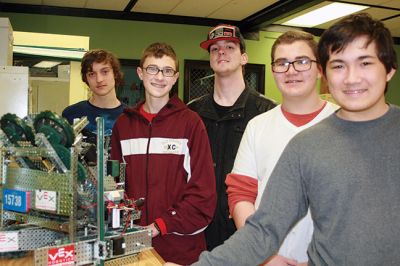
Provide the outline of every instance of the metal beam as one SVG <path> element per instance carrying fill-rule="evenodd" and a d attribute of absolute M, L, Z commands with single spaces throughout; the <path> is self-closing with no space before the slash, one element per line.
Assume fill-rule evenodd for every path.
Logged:
<path fill-rule="evenodd" d="M 131 11 L 134 7 L 138 1 L 139 0 L 130 0 L 128 4 L 126 6 L 124 10 L 124 12 L 131 12 Z"/>

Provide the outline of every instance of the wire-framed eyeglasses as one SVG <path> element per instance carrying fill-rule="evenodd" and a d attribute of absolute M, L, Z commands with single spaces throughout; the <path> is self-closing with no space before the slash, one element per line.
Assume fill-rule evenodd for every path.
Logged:
<path fill-rule="evenodd" d="M 161 71 L 164 77 L 170 77 L 174 76 L 177 71 L 170 67 L 159 68 L 159 67 L 154 65 L 150 65 L 144 68 L 143 68 L 146 72 L 147 73 L 151 75 L 156 75 Z"/>
<path fill-rule="evenodd" d="M 309 58 L 303 58 L 296 60 L 292 61 L 282 60 L 280 59 L 275 61 L 271 63 L 272 69 L 273 72 L 278 73 L 284 73 L 288 71 L 290 67 L 290 65 L 293 65 L 293 67 L 296 71 L 301 72 L 307 71 L 311 68 L 312 62 L 317 63 L 317 61 Z"/>

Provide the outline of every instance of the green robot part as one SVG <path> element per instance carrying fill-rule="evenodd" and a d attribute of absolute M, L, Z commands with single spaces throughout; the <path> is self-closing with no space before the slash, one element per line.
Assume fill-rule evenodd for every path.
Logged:
<path fill-rule="evenodd" d="M 58 116 L 57 114 L 50 111 L 44 111 L 35 116 L 34 120 L 33 125 L 37 133 L 43 133 L 52 145 L 54 144 L 58 144 L 62 145 L 66 147 L 71 147 L 75 137 L 74 132 L 72 127 L 65 118 Z"/>
<path fill-rule="evenodd" d="M 13 145 L 19 146 L 18 143 L 20 141 L 25 141 L 30 142 L 33 146 L 34 142 L 34 135 L 31 128 L 27 125 L 25 121 L 15 115 L 15 114 L 8 113 L 4 115 L 3 115 L 0 121 L 0 124 L 1 128 L 8 138 Z"/>
<path fill-rule="evenodd" d="M 71 163 L 71 155 L 69 149 L 59 144 L 54 144 L 52 145 L 55 151 L 60 158 L 61 160 L 68 169 L 70 169 Z M 78 162 L 77 170 L 78 172 L 78 182 L 83 182 L 87 177 L 86 169 L 85 168 L 82 164 L 81 162 Z"/>

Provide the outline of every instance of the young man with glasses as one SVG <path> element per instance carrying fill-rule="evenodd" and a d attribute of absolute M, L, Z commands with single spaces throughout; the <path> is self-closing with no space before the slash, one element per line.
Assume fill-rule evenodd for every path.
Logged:
<path fill-rule="evenodd" d="M 307 128 L 314 125 L 334 112 L 338 108 L 334 104 L 321 100 L 317 90 L 317 83 L 321 76 L 321 68 L 317 61 L 317 43 L 311 34 L 299 31 L 288 31 L 277 38 L 272 47 L 271 56 L 272 62 L 271 67 L 275 81 L 282 95 L 282 104 L 269 111 L 254 118 L 248 123 L 237 154 L 232 172 L 227 177 L 228 197 L 230 212 L 238 229 L 243 227 L 247 218 L 258 208 L 264 191 L 268 192 L 267 182 L 275 165 L 288 142 L 298 133 Z M 267 260 L 264 265 L 273 266 L 279 266 L 307 264 L 307 248 L 313 232 L 312 220 L 309 212 L 288 234 L 277 255 Z"/>
<path fill-rule="evenodd" d="M 200 253 L 206 249 L 204 230 L 211 220 L 215 209 L 216 200 L 215 189 L 215 180 L 210 149 L 206 130 L 199 116 L 188 108 L 175 94 L 171 98 L 169 94 L 179 75 L 179 69 L 177 57 L 172 47 L 164 43 L 153 43 L 145 49 L 137 69 L 138 76 L 143 82 L 145 90 L 145 100 L 135 107 L 126 109 L 116 122 L 113 129 L 111 158 L 127 163 L 126 172 L 126 192 L 129 198 L 144 198 L 145 200 L 139 224 L 151 228 L 153 237 L 152 245 L 163 259 L 183 264 L 189 264 L 197 260 Z"/>
<path fill-rule="evenodd" d="M 215 27 L 208 33 L 207 40 L 201 43 L 201 47 L 209 52 L 210 65 L 214 72 L 214 86 L 211 93 L 189 102 L 189 107 L 200 115 L 207 129 L 214 162 L 216 180 L 217 206 L 212 223 L 206 228 L 206 238 L 208 251 L 220 245 L 233 234 L 236 230 L 233 220 L 229 215 L 225 181 L 227 173 L 231 172 L 239 144 L 248 121 L 255 116 L 273 108 L 276 104 L 254 90 L 247 88 L 244 78 L 244 67 L 248 61 L 244 40 L 238 27 L 223 24 Z"/>

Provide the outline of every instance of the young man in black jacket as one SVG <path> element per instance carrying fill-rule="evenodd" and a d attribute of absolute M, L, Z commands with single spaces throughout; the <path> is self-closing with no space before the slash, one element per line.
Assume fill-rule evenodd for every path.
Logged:
<path fill-rule="evenodd" d="M 245 50 L 245 43 L 238 27 L 230 25 L 218 25 L 209 32 L 206 40 L 199 45 L 210 53 L 210 65 L 214 72 L 214 87 L 211 93 L 196 99 L 189 103 L 189 107 L 200 115 L 207 129 L 213 157 L 216 178 L 217 200 L 217 205 L 213 220 L 206 230 L 206 239 L 208 251 L 221 244 L 233 234 L 236 230 L 233 220 L 229 216 L 225 180 L 226 176 L 232 169 L 236 154 L 243 134 L 248 121 L 257 115 L 273 108 L 276 104 L 259 93 L 246 87 L 243 72 L 243 68 L 249 60 Z"/>

